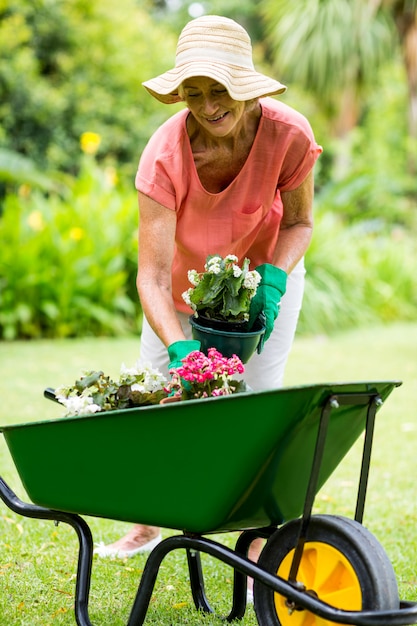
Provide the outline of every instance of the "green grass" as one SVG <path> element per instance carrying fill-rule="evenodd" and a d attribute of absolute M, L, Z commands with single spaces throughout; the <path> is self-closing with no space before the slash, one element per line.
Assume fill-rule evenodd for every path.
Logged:
<path fill-rule="evenodd" d="M 417 474 L 417 413 L 415 396 L 417 389 L 417 324 L 397 324 L 386 327 L 373 327 L 327 337 L 300 337 L 296 339 L 287 368 L 286 385 L 313 383 L 370 380 L 401 380 L 404 384 L 394 391 L 378 415 L 364 523 L 384 547 L 395 569 L 402 598 L 417 601 L 417 511 L 415 483 Z M 64 523 L 57 527 L 50 521 L 33 520 L 16 515 L 0 503 L 0 624 L 26 626 L 75 625 L 73 609 L 77 543 L 74 531 Z M 0 343 L 0 425 L 60 417 L 61 407 L 42 398 L 45 387 L 73 382 L 83 368 L 100 369 L 117 376 L 121 362 L 132 365 L 137 357 L 139 342 L 137 338 L 109 339 L 88 339 Z M 140 555 L 128 560 L 94 560 L 90 608 L 91 621 L 96 625 L 117 626 L 126 624 L 146 557 Z M 181 551 L 169 555 L 162 565 L 145 623 L 161 626 L 220 626 L 221 621 L 213 617 L 201 618 L 194 609 L 189 588 L 185 556 Z M 315 512 L 353 516 L 361 448 L 359 441 L 350 451 L 316 497 Z M 220 612 L 228 612 L 233 571 L 217 561 L 204 557 L 207 590 Z M 110 541 L 125 532 L 131 525 L 111 520 L 87 518 L 95 541 Z M 0 474 L 23 500 L 26 496 L 5 443 L 0 439 Z M 249 607 L 242 625 L 256 626 L 253 608 Z M 232 546 L 235 539 L 234 532 L 213 537 Z M 164 537 L 174 533 L 168 529 L 163 531 Z"/>

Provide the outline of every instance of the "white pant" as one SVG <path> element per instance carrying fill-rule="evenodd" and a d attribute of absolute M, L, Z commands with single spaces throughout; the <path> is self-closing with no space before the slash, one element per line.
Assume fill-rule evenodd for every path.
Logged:
<path fill-rule="evenodd" d="M 303 297 L 305 276 L 304 259 L 302 259 L 288 276 L 286 292 L 281 301 L 280 311 L 271 336 L 265 344 L 261 354 L 255 353 L 245 367 L 243 378 L 250 388 L 257 391 L 282 387 L 285 368 L 289 353 L 293 342 Z M 168 369 L 169 361 L 167 349 L 154 332 L 144 316 L 141 336 L 140 359 L 143 363 L 149 363 L 160 370 L 169 379 Z M 189 315 L 178 312 L 178 316 L 187 339 L 192 339 L 192 330 L 188 320 Z"/>

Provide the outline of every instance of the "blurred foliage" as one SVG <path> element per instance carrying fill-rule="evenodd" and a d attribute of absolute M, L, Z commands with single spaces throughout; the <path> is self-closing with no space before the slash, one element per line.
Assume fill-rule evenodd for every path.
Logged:
<path fill-rule="evenodd" d="M 405 104 L 408 120 L 407 135 L 417 141 L 417 0 L 323 0 L 319 1 L 301 0 L 295 3 L 288 0 L 261 0 L 260 9 L 265 29 L 266 54 L 275 70 L 280 73 L 284 83 L 290 82 L 298 85 L 305 91 L 313 94 L 326 114 L 328 135 L 346 139 L 348 134 L 359 125 L 368 99 L 378 84 L 378 78 L 381 70 L 394 59 L 403 66 L 403 79 L 408 88 Z M 414 177 L 417 173 L 417 159 L 412 146 L 407 154 L 407 169 Z M 342 165 L 347 162 L 344 156 Z"/>
<path fill-rule="evenodd" d="M 350 133 L 347 141 L 329 140 L 323 138 L 325 147 L 324 164 L 319 162 L 319 171 L 317 179 L 319 183 L 318 198 L 319 205 L 329 211 L 337 213 L 349 222 L 366 222 L 369 228 L 374 230 L 404 227 L 410 232 L 417 233 L 417 191 L 415 176 L 411 174 L 407 165 L 409 155 L 413 153 L 417 163 L 417 142 L 409 138 L 407 132 L 406 99 L 406 85 L 402 79 L 403 71 L 401 65 L 393 63 L 385 66 L 378 76 L 379 84 L 367 99 L 360 125 Z"/>
<path fill-rule="evenodd" d="M 30 185 L 49 191 L 54 190 L 58 190 L 60 186 L 65 184 L 66 177 L 58 172 L 50 172 L 46 174 L 37 168 L 32 160 L 19 154 L 19 153 L 4 149 L 0 149 L 0 181 L 3 181 L 3 185 L 9 182 L 19 183 L 23 180 Z"/>
<path fill-rule="evenodd" d="M 248 1 L 236 0 L 228 0 L 228 3 L 223 0 L 204 0 L 200 3 L 193 0 L 181 0 L 174 2 L 167 1 L 157 2 L 153 3 L 155 17 L 160 21 L 169 23 L 172 29 L 178 34 L 185 24 L 191 19 L 196 18 L 204 14 L 221 15 L 235 20 L 243 26 L 249 33 L 253 44 L 262 40 L 264 35 L 263 26 L 259 16 L 261 0 L 252 0 Z"/>
<path fill-rule="evenodd" d="M 116 5 L 107 0 L 0 0 L 0 305 L 0 339 L 139 333 L 141 314 L 135 283 L 137 260 L 137 202 L 133 181 L 141 150 L 157 126 L 181 107 L 160 105 L 140 86 L 142 81 L 172 67 L 178 30 L 200 10 L 226 15 L 243 23 L 252 35 L 256 68 L 275 75 L 268 63 L 258 10 L 269 0 L 230 2 L 224 8 L 218 0 L 171 2 L 122 0 Z M 316 213 L 314 237 L 306 257 L 307 285 L 298 331 L 304 333 L 328 332 L 378 320 L 388 321 L 417 318 L 416 288 L 417 188 L 406 162 L 410 154 L 417 160 L 417 144 L 407 134 L 407 82 L 401 60 L 395 56 L 376 70 L 371 89 L 361 92 L 359 121 L 343 141 L 331 135 L 328 116 L 320 98 L 280 73 L 276 77 L 289 85 L 281 99 L 307 116 L 324 151 L 316 165 Z"/>
<path fill-rule="evenodd" d="M 0 223 L 0 240 L 2 247 L 0 258 L 0 338 L 4 339 L 98 335 L 117 335 L 140 332 L 141 312 L 135 285 L 137 262 L 137 200 L 134 190 L 118 183 L 116 170 L 97 165 L 93 154 L 83 154 L 80 174 L 64 194 L 53 191 L 46 197 L 43 191 L 23 184 L 16 193 L 8 193 Z M 403 226 L 375 220 L 351 220 L 347 214 L 337 213 L 324 199 L 317 208 L 314 236 L 306 257 L 307 281 L 305 297 L 299 325 L 299 334 L 325 333 L 379 321 L 414 320 L 417 314 L 417 283 L 415 279 L 415 261 L 417 254 L 417 239 Z M 349 197 L 344 201 L 349 207 Z"/>
<path fill-rule="evenodd" d="M 320 2 L 311 2 L 311 0 L 299 0 L 295 3 L 291 3 L 286 0 L 262 0 L 261 7 L 269 48 L 270 57 L 274 67 L 279 69 L 285 79 L 303 86 L 305 90 L 317 95 L 329 118 L 339 114 L 346 93 L 351 94 L 350 105 L 354 108 L 358 97 L 364 90 L 368 91 L 377 82 L 377 70 L 383 64 L 392 58 L 395 46 L 394 27 L 387 11 L 382 8 L 375 10 L 374 4 L 363 0 L 328 0 Z"/>
<path fill-rule="evenodd" d="M 416 279 L 417 239 L 400 227 L 390 230 L 368 228 L 366 222 L 349 225 L 337 215 L 329 211 L 329 207 L 324 206 L 317 210 L 313 240 L 306 255 L 306 266 L 307 272 L 305 293 L 297 333 L 302 334 L 328 334 L 343 329 L 355 328 L 375 323 L 386 323 L 402 320 L 415 321 L 417 313 L 417 284 Z"/>
<path fill-rule="evenodd" d="M 135 0 L 123 0 L 121 4 L 106 0 L 3 0 L 0 4 L 0 148 L 11 150 L 29 158 L 42 170 L 57 169 L 76 174 L 79 167 L 79 137 L 85 130 L 99 133 L 103 139 L 98 158 L 110 164 L 117 164 L 130 178 L 134 175 L 140 153 L 150 134 L 172 111 L 150 98 L 141 85 L 143 80 L 166 69 L 172 62 L 176 38 L 168 29 L 160 27 Z"/>
<path fill-rule="evenodd" d="M 17 193 L 7 195 L 0 224 L 0 240 L 3 244 L 0 259 L 0 335 L 3 339 L 53 337 L 70 337 L 88 335 L 114 335 L 138 332 L 140 325 L 140 312 L 135 283 L 137 261 L 137 200 L 135 190 L 118 188 L 113 168 L 97 168 L 93 155 L 83 154 L 80 174 L 64 196 L 52 192 L 47 199 L 42 192 L 23 184 Z"/>

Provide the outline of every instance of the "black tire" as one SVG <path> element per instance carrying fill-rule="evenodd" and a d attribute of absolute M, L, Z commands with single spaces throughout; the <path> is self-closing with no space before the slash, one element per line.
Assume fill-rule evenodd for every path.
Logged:
<path fill-rule="evenodd" d="M 313 590 L 319 599 L 339 609 L 350 610 L 395 610 L 399 608 L 398 585 L 392 565 L 382 546 L 372 534 L 358 522 L 341 516 L 316 515 L 311 518 L 297 579 L 306 585 L 307 589 Z M 290 615 L 285 604 L 285 598 L 260 582 L 255 580 L 254 585 L 254 606 L 259 626 L 308 626 L 332 624 L 306 610 L 296 611 Z M 301 520 L 292 520 L 276 531 L 268 540 L 260 556 L 258 563 L 266 571 L 288 578 L 293 551 L 297 541 Z"/>

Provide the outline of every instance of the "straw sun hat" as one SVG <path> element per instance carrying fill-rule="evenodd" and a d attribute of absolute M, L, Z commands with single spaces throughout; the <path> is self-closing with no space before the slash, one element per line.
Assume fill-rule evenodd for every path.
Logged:
<path fill-rule="evenodd" d="M 188 78 L 198 76 L 210 77 L 226 87 L 229 94 L 234 100 L 244 101 L 259 97 L 283 93 L 287 89 L 283 84 L 256 71 L 253 64 L 251 40 L 246 30 L 233 20 L 225 17 L 207 15 L 192 20 L 184 27 L 179 37 L 176 53 L 176 63 L 173 69 L 143 83 L 144 87 L 158 100 L 167 104 L 176 103 L 181 100 L 177 90 L 183 81 Z"/>

